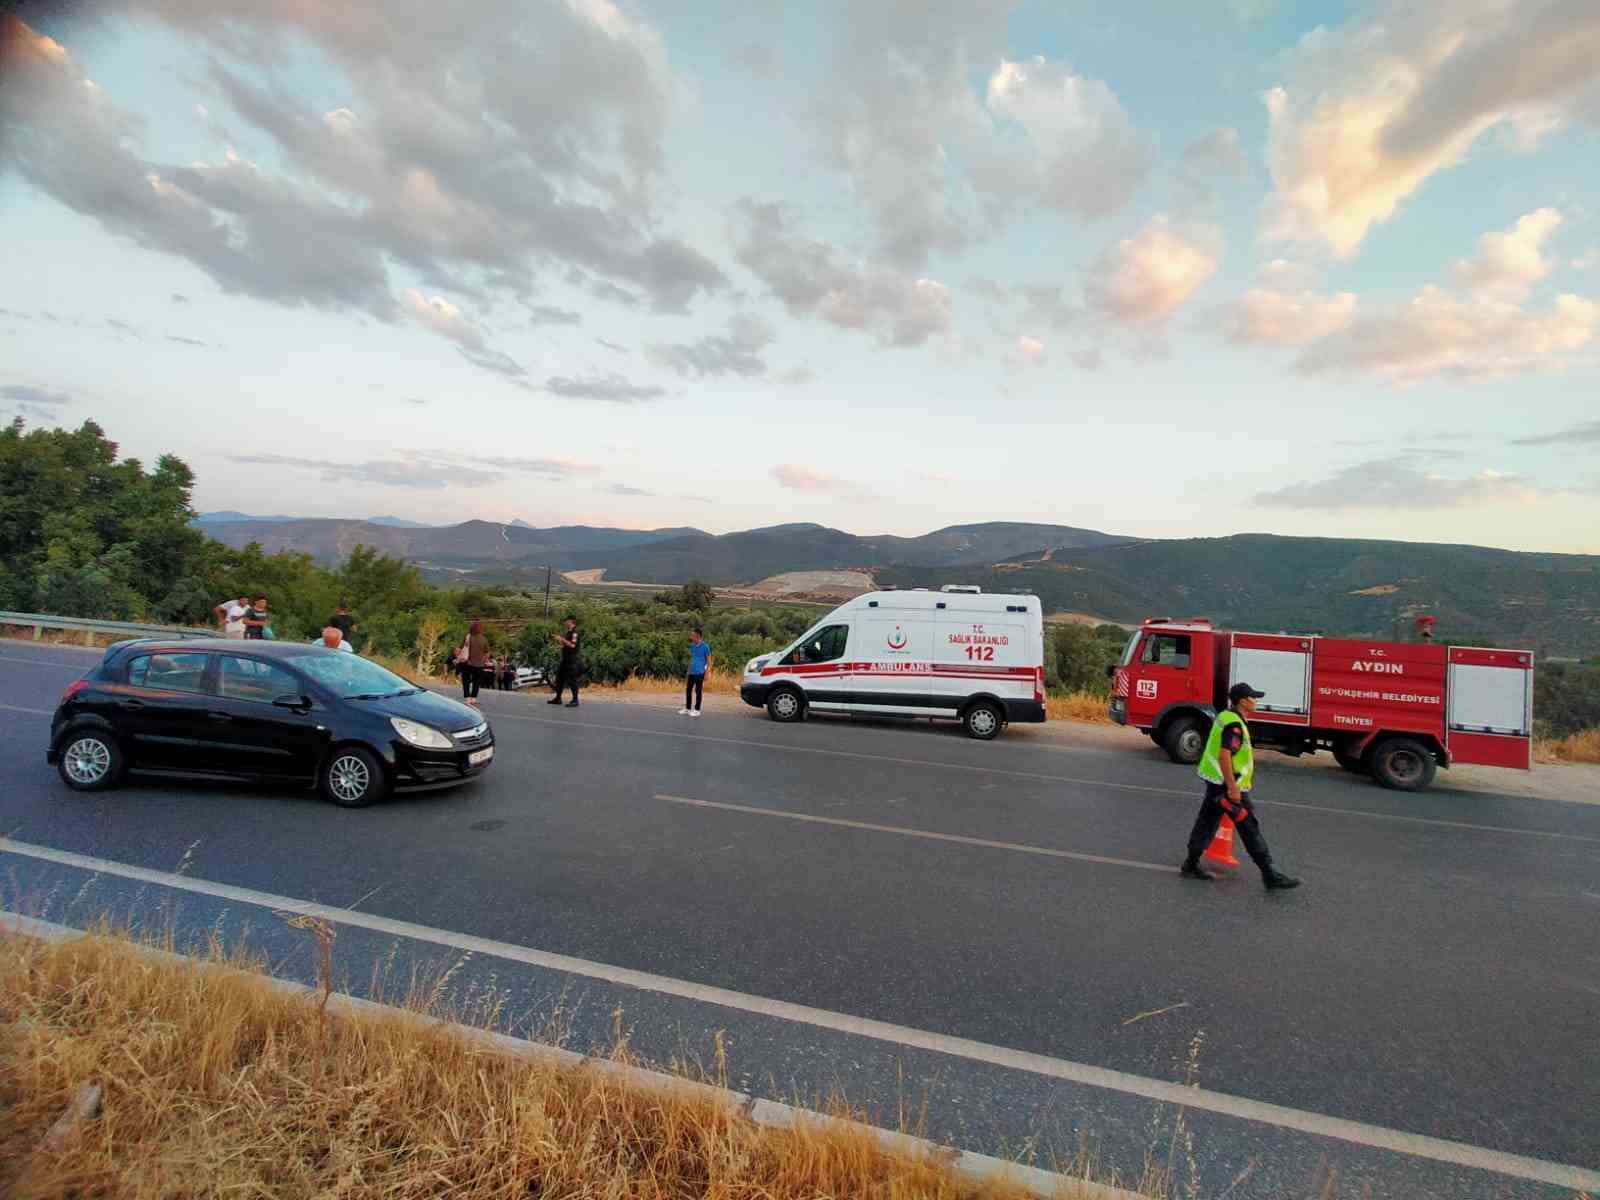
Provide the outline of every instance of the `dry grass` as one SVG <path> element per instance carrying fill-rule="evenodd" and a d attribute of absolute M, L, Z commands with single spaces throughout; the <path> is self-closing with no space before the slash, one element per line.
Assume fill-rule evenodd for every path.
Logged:
<path fill-rule="evenodd" d="M 1534 745 L 1534 756 L 1536 761 L 1543 763 L 1577 763 L 1600 764 L 1600 728 L 1582 731 L 1562 738 L 1536 738 Z"/>
<path fill-rule="evenodd" d="M 1104 696 L 1085 691 L 1055 694 L 1047 696 L 1046 706 L 1049 719 L 1106 725 L 1112 724 L 1108 711 L 1109 700 Z"/>
<path fill-rule="evenodd" d="M 185 1196 L 408 1198 L 700 1197 L 799 1200 L 826 1197 L 1005 1199 L 1025 1194 L 1007 1186 L 974 1187 L 936 1159 L 893 1156 L 860 1131 L 807 1125 L 782 1129 L 757 1127 L 716 1092 L 640 1090 L 604 1070 L 520 1061 L 419 1016 L 326 1011 L 327 993 L 288 993 L 272 987 L 213 943 L 211 967 L 148 955 L 119 938 L 102 936 L 52 944 L 0 932 L 0 1194 L 17 1200 L 74 1195 L 138 1198 Z M 45 1136 L 82 1087 L 92 1083 L 103 1089 L 103 1111 L 52 1145 Z M 1176 1172 L 1152 1166 L 1149 1181 L 1160 1184 Z"/>

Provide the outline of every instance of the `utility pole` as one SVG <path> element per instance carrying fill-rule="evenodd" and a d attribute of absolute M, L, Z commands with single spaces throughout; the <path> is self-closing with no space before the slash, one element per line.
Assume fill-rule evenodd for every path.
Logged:
<path fill-rule="evenodd" d="M 551 587 L 552 569 L 550 565 L 546 563 L 546 572 L 547 574 L 545 592 L 545 604 L 544 615 L 548 618 L 550 607 L 550 593 Z"/>

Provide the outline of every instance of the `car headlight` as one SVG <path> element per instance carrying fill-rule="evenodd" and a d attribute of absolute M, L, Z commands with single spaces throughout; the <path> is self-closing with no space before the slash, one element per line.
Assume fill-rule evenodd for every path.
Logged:
<path fill-rule="evenodd" d="M 453 743 L 447 735 L 426 725 L 403 718 L 391 717 L 391 724 L 397 734 L 408 743 L 420 748 L 449 750 L 453 748 Z"/>
<path fill-rule="evenodd" d="M 767 660 L 764 658 L 754 658 L 748 663 L 745 669 L 745 674 L 754 674 L 759 672 L 764 666 Z"/>

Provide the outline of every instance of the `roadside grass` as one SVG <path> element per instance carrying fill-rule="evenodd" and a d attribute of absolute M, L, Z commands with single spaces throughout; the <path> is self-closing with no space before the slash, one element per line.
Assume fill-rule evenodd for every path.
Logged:
<path fill-rule="evenodd" d="M 1046 707 L 1048 719 L 1103 725 L 1112 724 L 1108 711 L 1109 700 L 1106 696 L 1082 690 L 1071 692 L 1047 694 Z"/>
<path fill-rule="evenodd" d="M 449 974 L 411 981 L 402 1015 L 329 1007 L 333 930 L 310 918 L 295 919 L 320 945 L 321 990 L 293 993 L 270 985 L 256 961 L 213 938 L 199 963 L 152 955 L 105 927 L 94 936 L 55 944 L 0 930 L 0 1194 L 19 1200 L 65 1197 L 242 1196 L 489 1200 L 504 1197 L 704 1197 L 779 1200 L 850 1197 L 1010 1200 L 1028 1194 L 1011 1183 L 978 1184 L 957 1174 L 942 1155 L 892 1154 L 863 1130 L 805 1122 L 786 1127 L 757 1126 L 724 1093 L 688 1088 L 645 1088 L 606 1070 L 514 1057 L 441 1024 L 444 1016 L 488 1028 L 502 1015 L 498 999 L 480 996 L 467 1014 L 443 1010 Z M 1151 1198 L 1173 1197 L 1193 1173 L 1193 1150 L 1180 1112 L 1133 1186 Z M 718 1036 L 710 1064 L 672 1063 L 678 1077 L 721 1086 L 728 1076 L 725 1046 Z M 1056 1167 L 1072 1178 L 1058 1195 L 1086 1198 L 1096 1164 L 1088 1153 Z M 98 1115 L 57 1125 L 91 1085 L 101 1089 Z M 630 1062 L 620 1011 L 610 1061 Z M 837 1096 L 819 1107 L 836 1118 L 858 1116 Z M 902 1125 L 916 1133 L 917 1106 L 902 1104 Z"/>
<path fill-rule="evenodd" d="M 1581 731 L 1561 738 L 1535 738 L 1534 756 L 1537 762 L 1555 764 L 1572 763 L 1600 764 L 1600 728 Z"/>

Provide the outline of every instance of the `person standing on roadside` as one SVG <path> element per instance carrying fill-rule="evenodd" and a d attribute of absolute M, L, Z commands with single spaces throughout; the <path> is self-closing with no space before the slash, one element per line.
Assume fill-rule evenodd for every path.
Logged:
<path fill-rule="evenodd" d="M 690 634 L 690 659 L 686 680 L 685 705 L 679 714 L 700 717 L 703 703 L 703 691 L 705 678 L 711 667 L 713 657 L 711 645 L 705 641 L 701 627 L 695 627 Z"/>
<path fill-rule="evenodd" d="M 560 706 L 563 690 L 570 688 L 571 698 L 566 707 L 579 707 L 579 690 L 578 673 L 580 638 L 576 618 L 569 616 L 564 620 L 564 630 L 552 636 L 560 648 L 560 660 L 557 673 L 555 697 L 547 703 Z"/>
<path fill-rule="evenodd" d="M 259 595 L 249 606 L 242 618 L 244 628 L 243 637 L 248 640 L 263 640 L 266 636 L 266 630 L 270 622 L 267 598 Z"/>
<path fill-rule="evenodd" d="M 1254 765 L 1248 720 L 1265 694 L 1240 681 L 1229 690 L 1229 707 L 1215 718 L 1197 772 L 1206 784 L 1202 804 L 1191 832 L 1181 874 L 1184 878 L 1207 881 L 1215 878 L 1201 866 L 1200 859 L 1215 837 L 1224 814 L 1231 819 L 1247 852 L 1260 871 L 1267 890 L 1288 890 L 1300 886 L 1300 880 L 1276 870 L 1251 804 Z"/>
<path fill-rule="evenodd" d="M 343 639 L 353 645 L 353 632 L 356 626 L 353 618 L 350 614 L 345 600 L 341 598 L 338 602 L 335 614 L 327 620 L 326 626 L 338 628 Z"/>
<path fill-rule="evenodd" d="M 460 664 L 464 700 L 469 706 L 480 707 L 477 700 L 482 674 L 488 654 L 488 645 L 480 620 L 473 620 L 460 652 Z"/>
<path fill-rule="evenodd" d="M 245 637 L 244 617 L 250 606 L 250 597 L 241 596 L 234 600 L 225 601 L 214 608 L 223 636 L 230 639 L 241 639 Z"/>

